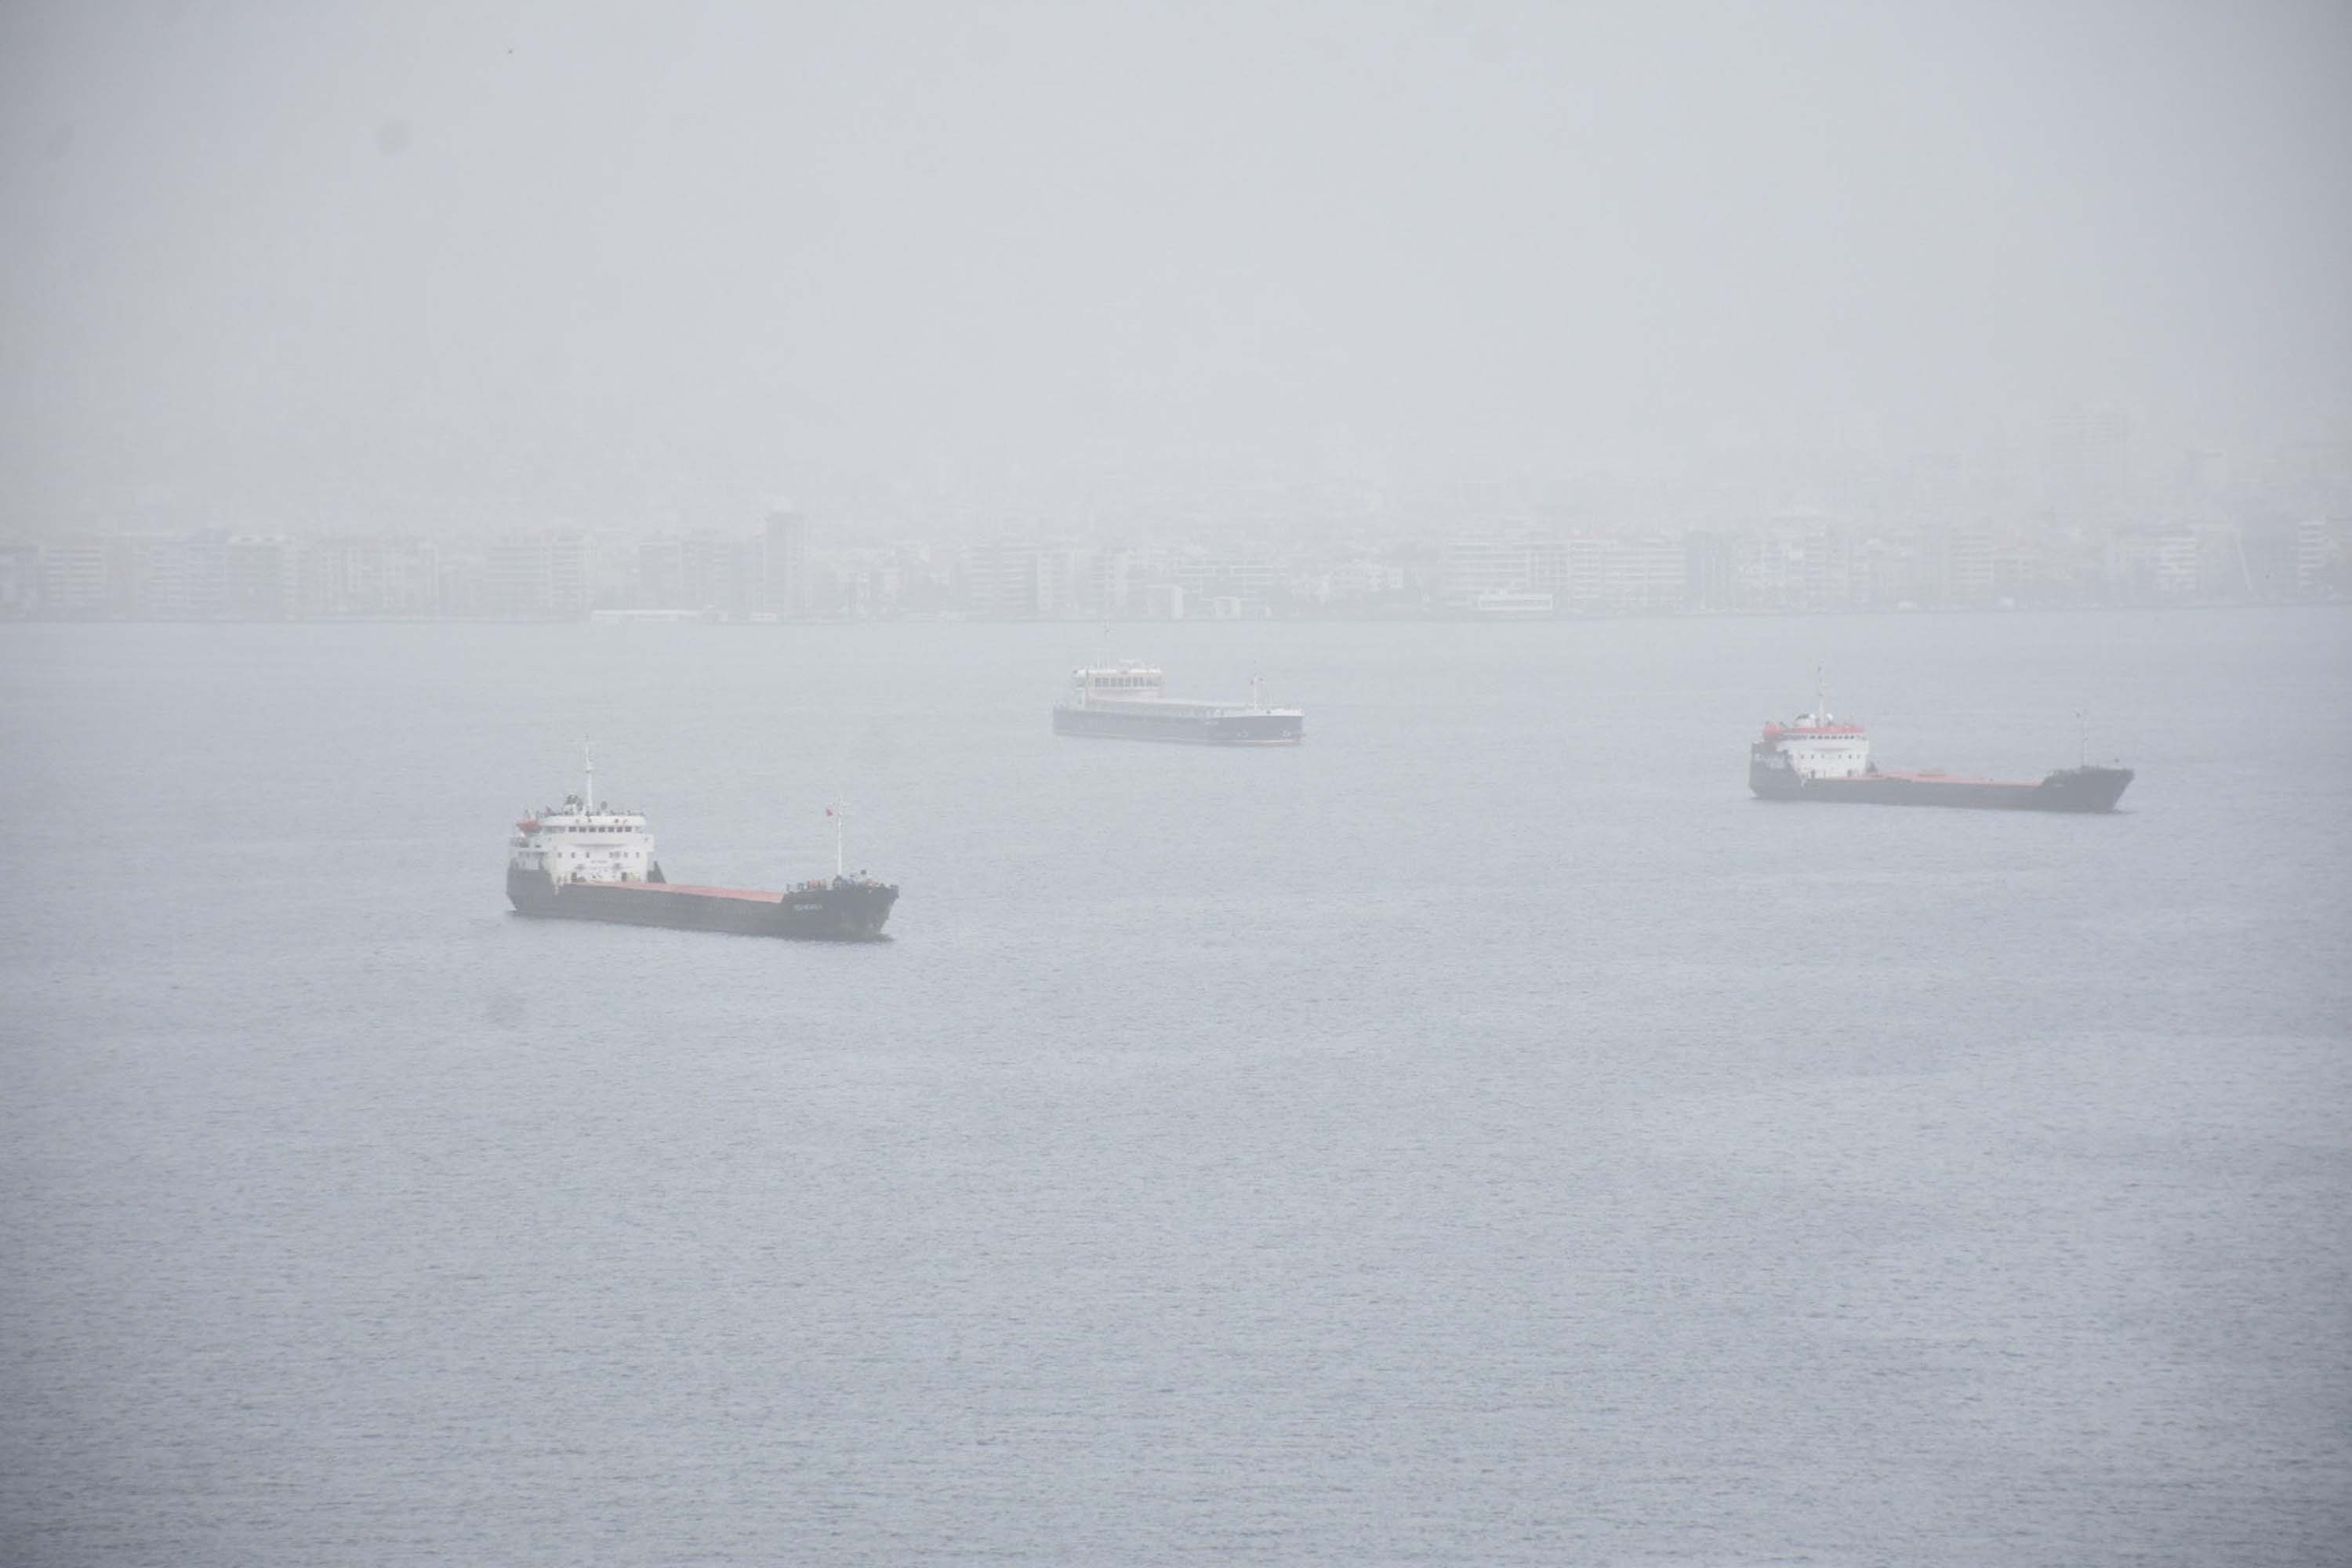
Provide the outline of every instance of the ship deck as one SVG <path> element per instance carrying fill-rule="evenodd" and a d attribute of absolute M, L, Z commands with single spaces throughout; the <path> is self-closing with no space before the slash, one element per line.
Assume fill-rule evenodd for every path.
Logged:
<path fill-rule="evenodd" d="M 1192 719 L 1244 716 L 1303 717 L 1303 710 L 1255 708 L 1245 702 L 1223 702 L 1187 699 L 1139 700 L 1135 699 L 1108 700 L 1097 698 L 1085 703 L 1066 702 L 1055 705 L 1063 711 L 1103 713 L 1122 716 Z"/>
<path fill-rule="evenodd" d="M 1108 700 L 1097 698 L 1087 702 L 1062 704 L 1070 710 L 1150 717 L 1197 718 L 1255 711 L 1245 704 L 1219 702 L 1187 699 L 1167 699 L 1154 700 L 1123 699 Z"/>
<path fill-rule="evenodd" d="M 1998 780 L 1969 775 L 1909 771 L 1882 770 L 1860 776 L 1864 779 L 1878 779 L 1923 784 L 1947 784 L 2031 789 L 2039 787 L 2039 781 Z"/>
<path fill-rule="evenodd" d="M 766 902 L 779 902 L 786 896 L 779 892 L 719 888 L 708 886 L 630 881 L 626 882 L 593 882 L 583 885 L 635 892 L 691 895 L 701 897 Z"/>

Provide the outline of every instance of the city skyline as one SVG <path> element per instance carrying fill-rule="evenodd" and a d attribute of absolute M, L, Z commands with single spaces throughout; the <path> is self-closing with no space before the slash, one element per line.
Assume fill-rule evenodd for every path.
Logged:
<path fill-rule="evenodd" d="M 2250 528 L 2231 522 L 2080 527 L 2047 533 L 1983 525 L 1864 528 L 1800 509 L 1748 527 L 1649 530 L 1489 526 L 1430 536 L 1377 538 L 1368 534 L 1230 547 L 1196 538 L 1144 536 L 1108 545 L 1034 534 L 967 544 L 910 538 L 876 543 L 831 537 L 798 511 L 773 511 L 758 529 L 633 533 L 559 529 L 516 531 L 485 542 L 383 534 L 301 536 L 217 531 L 79 535 L 40 542 L 0 541 L 0 616 L 9 618 L 220 621 L 644 617 L 744 622 L 954 618 L 985 620 L 1524 619 L 1614 614 L 1764 613 L 2319 603 L 2352 597 L 2352 526 L 2319 518 Z"/>

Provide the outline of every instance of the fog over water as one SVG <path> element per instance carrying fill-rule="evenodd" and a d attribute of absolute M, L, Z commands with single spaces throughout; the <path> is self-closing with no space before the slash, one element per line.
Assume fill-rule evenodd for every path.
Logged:
<path fill-rule="evenodd" d="M 2352 845 L 2340 807 L 2352 645 L 2340 613 L 2275 611 L 1449 626 L 1165 627 L 1168 658 L 1219 690 L 1260 669 L 1309 703 L 1310 741 L 1284 752 L 1066 740 L 1045 723 L 1050 679 L 1101 634 L 1055 627 L 0 627 L 6 1044 L 0 1500 L 10 1560 L 35 1563 L 495 1562 L 1655 1562 L 2321 1563 L 2352 1536 L 2344 903 Z M 854 804 L 853 860 L 904 885 L 891 942 L 845 948 L 508 915 L 498 847 L 509 816 L 567 786 L 587 727 L 612 791 L 648 811 L 678 877 L 768 887 L 830 866 L 822 798 Z M 2075 703 L 2142 775 L 2114 816 L 1770 805 L 1742 788 L 1747 735 L 1824 656 L 1890 761 L 2023 773 L 2074 759 Z"/>
<path fill-rule="evenodd" d="M 415 1563 L 2304 1565 L 2343 1562 L 2352 1538 L 2352 11 L 2321 4 L 465 5 L 214 2 L 0 6 L 0 1568 Z M 516 868 L 594 738 L 605 803 L 641 808 L 667 888 L 552 879 L 511 896 L 775 914 L 678 886 L 772 889 L 889 912 L 883 942 L 806 942 L 532 917 L 509 905 Z M 1892 770 L 2034 781 L 2084 762 L 2137 770 L 2114 813 L 1896 809 L 1750 794 L 1759 724 L 1827 701 Z M 1153 745 L 1055 733 L 1048 708 L 1076 666 L 1160 665 L 1177 697 L 1240 698 L 1305 710 L 1296 747 Z"/>

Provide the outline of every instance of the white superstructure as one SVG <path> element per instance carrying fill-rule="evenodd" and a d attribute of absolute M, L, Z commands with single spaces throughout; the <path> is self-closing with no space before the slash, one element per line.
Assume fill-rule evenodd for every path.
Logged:
<path fill-rule="evenodd" d="M 519 822 L 510 841 L 509 866 L 518 869 L 546 872 L 554 882 L 642 882 L 657 879 L 654 838 L 642 814 L 619 809 L 595 799 L 593 762 L 583 758 L 585 786 L 582 794 L 568 795 L 562 805 L 530 813 Z"/>
<path fill-rule="evenodd" d="M 1840 721 L 1826 712 L 1800 714 L 1791 724 L 1768 723 L 1763 730 L 1761 748 L 1779 752 L 1794 773 L 1804 778 L 1850 778 L 1864 776 L 1874 772 L 1868 738 L 1863 725 Z"/>
<path fill-rule="evenodd" d="M 1125 702 L 1158 702 L 1165 700 L 1163 669 L 1126 662 L 1113 667 L 1073 670 L 1069 702 L 1076 707 L 1109 707 Z"/>
<path fill-rule="evenodd" d="M 1160 668 L 1127 662 L 1115 666 L 1073 669 L 1066 709 L 1118 714 L 1199 718 L 1226 715 L 1304 717 L 1299 710 L 1270 708 L 1264 703 L 1257 679 L 1252 678 L 1247 701 L 1223 701 L 1171 698 L 1166 695 L 1164 672 Z"/>

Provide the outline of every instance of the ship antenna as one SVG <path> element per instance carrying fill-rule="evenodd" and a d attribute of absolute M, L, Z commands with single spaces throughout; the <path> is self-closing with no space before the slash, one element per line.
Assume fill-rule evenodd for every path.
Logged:
<path fill-rule="evenodd" d="M 594 798 L 593 757 L 588 738 L 583 737 L 583 747 L 585 794 L 583 798 L 583 815 L 593 815 Z"/>

